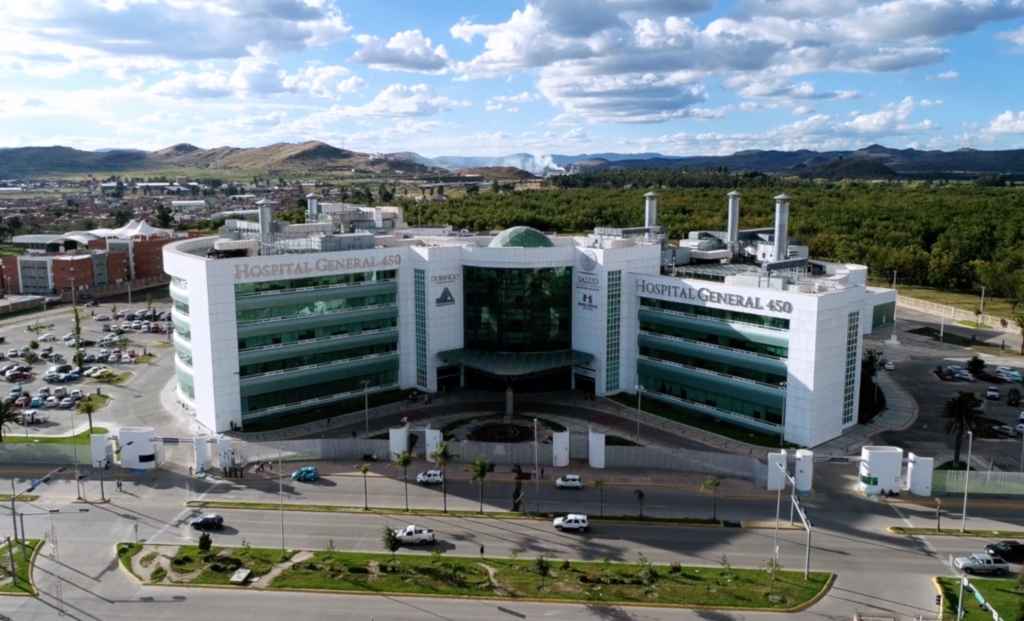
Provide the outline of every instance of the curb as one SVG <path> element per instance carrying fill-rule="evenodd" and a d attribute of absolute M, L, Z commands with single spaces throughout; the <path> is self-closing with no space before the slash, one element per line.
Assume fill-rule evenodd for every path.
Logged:
<path fill-rule="evenodd" d="M 996 536 L 1008 538 L 1024 538 L 1024 531 L 987 531 L 969 530 L 962 533 L 958 531 L 946 531 L 923 533 L 915 533 L 901 532 L 902 527 L 889 526 L 885 529 L 890 534 L 914 537 L 921 536 L 925 537 L 932 536 L 955 537 L 963 538 L 966 537 L 977 537 L 990 539 Z M 1002 533 L 998 535 L 993 535 L 993 533 Z"/>
<path fill-rule="evenodd" d="M 898 505 L 900 504 L 909 505 L 941 506 L 941 500 L 937 499 L 908 500 L 885 498 L 879 498 L 875 500 L 870 499 L 864 492 L 858 490 L 856 493 L 860 495 L 863 499 L 881 503 Z M 1024 509 L 1024 504 L 1012 503 L 978 502 L 974 502 L 968 501 L 968 507 L 993 508 L 1016 509 Z"/>
<path fill-rule="evenodd" d="M 534 603 L 565 605 L 592 605 L 624 607 L 658 608 L 787 613 L 803 611 L 818 603 L 829 592 L 837 578 L 836 573 L 830 573 L 829 578 L 818 593 L 806 602 L 790 608 L 737 607 L 618 601 L 602 601 L 532 598 L 514 598 L 491 596 L 443 595 L 435 594 L 380 591 L 358 591 L 323 589 L 291 588 L 271 588 L 267 586 L 257 589 L 245 586 L 225 585 L 175 584 L 142 582 L 126 570 L 118 557 L 118 565 L 131 576 L 136 583 L 143 586 L 181 588 L 219 589 L 224 590 L 246 590 L 268 592 L 296 592 L 301 593 L 425 598 L 432 599 Z"/>
<path fill-rule="evenodd" d="M 29 560 L 28 583 L 31 589 L 31 593 L 17 592 L 10 592 L 0 593 L 0 597 L 38 597 L 40 593 L 36 586 L 33 578 L 36 559 L 44 543 L 44 539 L 37 539 L 37 543 Z M 13 545 L 12 541 L 9 545 Z"/>

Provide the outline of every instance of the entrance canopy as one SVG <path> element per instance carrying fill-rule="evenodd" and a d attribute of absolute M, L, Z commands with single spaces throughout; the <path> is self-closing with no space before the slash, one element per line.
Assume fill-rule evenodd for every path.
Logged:
<path fill-rule="evenodd" d="M 535 375 L 539 375 L 590 361 L 595 357 L 591 354 L 572 350 L 562 350 L 549 352 L 523 353 L 491 352 L 464 348 L 439 352 L 438 357 L 449 364 L 463 365 L 479 372 L 494 376 L 513 380 Z"/>

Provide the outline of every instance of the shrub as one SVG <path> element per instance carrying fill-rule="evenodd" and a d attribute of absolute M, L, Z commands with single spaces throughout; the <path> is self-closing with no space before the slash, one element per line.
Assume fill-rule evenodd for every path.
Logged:
<path fill-rule="evenodd" d="M 212 537 L 208 532 L 204 531 L 200 536 L 198 542 L 198 550 L 205 553 L 209 552 L 212 546 Z"/>
<path fill-rule="evenodd" d="M 669 573 L 674 574 L 681 574 L 682 570 L 682 567 L 679 561 L 675 561 L 670 564 Z"/>
<path fill-rule="evenodd" d="M 563 570 L 569 570 L 571 567 L 570 561 L 568 559 L 564 559 L 559 567 Z"/>

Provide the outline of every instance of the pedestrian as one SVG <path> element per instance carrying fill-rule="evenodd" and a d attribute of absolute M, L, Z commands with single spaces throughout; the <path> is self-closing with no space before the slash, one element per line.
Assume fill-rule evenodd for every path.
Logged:
<path fill-rule="evenodd" d="M 542 466 L 541 471 L 541 479 L 545 478 L 544 477 L 544 469 Z"/>
<path fill-rule="evenodd" d="M 121 492 L 122 490 L 122 483 L 120 479 L 116 479 L 116 488 L 118 492 Z"/>
<path fill-rule="evenodd" d="M 191 465 L 189 468 L 189 476 L 193 476 L 193 468 Z"/>
<path fill-rule="evenodd" d="M 482 560 L 484 557 L 485 552 L 485 548 L 484 545 L 481 545 L 480 548 L 480 556 Z"/>

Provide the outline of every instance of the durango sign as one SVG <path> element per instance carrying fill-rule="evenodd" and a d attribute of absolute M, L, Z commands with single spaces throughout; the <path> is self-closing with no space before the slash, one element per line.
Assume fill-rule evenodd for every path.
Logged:
<path fill-rule="evenodd" d="M 265 265 L 250 265 L 244 264 L 235 266 L 235 280 L 254 278 L 270 278 L 306 275 L 316 273 L 329 273 L 360 269 L 370 269 L 380 267 L 397 267 L 401 262 L 401 255 L 395 254 L 381 257 L 355 257 L 340 259 L 332 259 L 322 258 L 315 261 L 301 261 L 292 263 Z"/>
<path fill-rule="evenodd" d="M 695 289 L 689 286 L 657 282 L 639 279 L 636 286 L 637 293 L 701 301 L 716 304 L 758 310 L 766 310 L 783 313 L 792 313 L 792 302 L 781 300 L 771 300 L 763 301 L 761 297 L 719 292 L 706 288 Z"/>

